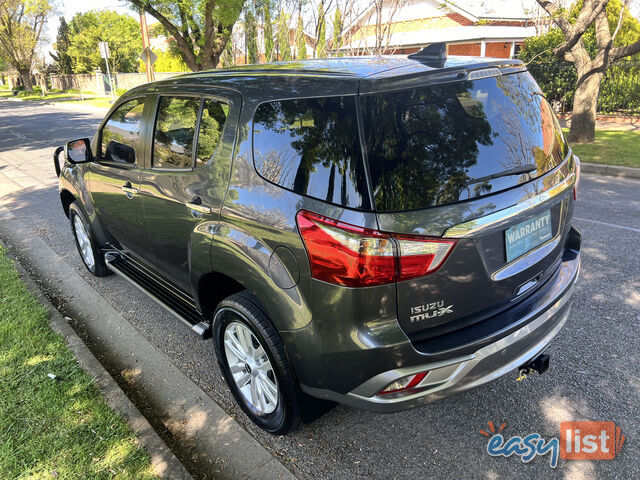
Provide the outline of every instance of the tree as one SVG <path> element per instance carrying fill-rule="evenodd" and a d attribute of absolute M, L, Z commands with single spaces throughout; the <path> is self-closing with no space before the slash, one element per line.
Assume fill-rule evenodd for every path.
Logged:
<path fill-rule="evenodd" d="M 270 11 L 269 3 L 268 1 L 264 3 L 263 16 L 263 28 L 264 44 L 266 60 L 267 62 L 271 62 L 273 59 L 273 51 L 274 47 L 273 30 L 272 21 Z"/>
<path fill-rule="evenodd" d="M 55 46 L 56 50 L 56 53 L 51 52 L 50 55 L 54 60 L 58 71 L 62 74 L 73 74 L 72 65 L 72 60 L 68 52 L 70 44 L 69 33 L 69 27 L 64 17 L 60 17 L 60 23 L 58 29 Z"/>
<path fill-rule="evenodd" d="M 343 25 L 341 12 L 339 8 L 336 8 L 334 15 L 333 22 L 333 35 L 332 47 L 339 57 L 343 54 L 338 51 L 342 45 L 342 35 Z"/>
<path fill-rule="evenodd" d="M 253 12 L 252 8 L 248 8 L 245 17 L 245 34 L 248 59 L 248 64 L 254 64 L 259 63 L 258 43 L 257 34 L 257 27 L 256 18 Z"/>
<path fill-rule="evenodd" d="M 577 72 L 577 79 L 574 97 L 569 141 L 576 143 L 584 143 L 593 142 L 595 138 L 595 124 L 597 103 L 601 82 L 609 66 L 617 60 L 640 52 L 640 39 L 636 34 L 633 39 L 620 34 L 624 23 L 629 21 L 628 0 L 587 0 L 583 0 L 570 9 L 563 8 L 558 0 L 536 0 L 551 17 L 564 36 L 564 40 L 552 50 L 556 56 L 575 65 Z M 591 27 L 594 31 L 595 47 L 592 53 L 588 51 L 585 35 Z"/>
<path fill-rule="evenodd" d="M 153 64 L 155 72 L 184 72 L 188 71 L 188 68 L 180 55 L 175 55 L 172 51 L 171 50 L 155 52 L 157 56 L 156 62 Z M 142 73 L 146 73 L 146 65 L 140 60 L 138 72 Z"/>
<path fill-rule="evenodd" d="M 318 27 L 316 33 L 317 37 L 316 50 L 316 57 L 322 58 L 326 56 L 326 24 L 324 8 L 321 1 L 318 8 Z"/>
<path fill-rule="evenodd" d="M 142 42 L 139 23 L 131 16 L 119 14 L 113 11 L 103 10 L 76 14 L 72 19 L 69 25 L 70 33 L 70 44 L 68 52 L 72 60 L 74 73 L 85 73 L 92 72 L 99 68 L 106 69 L 105 60 L 100 57 L 98 45 L 101 41 L 107 41 L 110 53 L 110 67 L 117 72 L 136 72 L 139 66 L 138 57 L 142 49 Z"/>
<path fill-rule="evenodd" d="M 16 69 L 26 90 L 33 91 L 31 72 L 33 65 L 35 50 L 40 40 L 43 27 L 52 9 L 49 0 L 0 0 L 0 54 L 12 67 Z"/>
<path fill-rule="evenodd" d="M 297 59 L 306 59 L 307 57 L 306 44 L 306 40 L 303 23 L 302 16 L 299 14 L 298 19 L 296 33 L 297 46 L 296 51 L 297 49 Z"/>
<path fill-rule="evenodd" d="M 145 11 L 158 20 L 170 36 L 174 37 L 176 47 L 184 61 L 191 70 L 196 71 L 215 68 L 218 64 L 225 47 L 230 38 L 232 30 L 243 9 L 246 0 L 182 0 L 178 1 L 168 0 L 127 0 L 134 6 Z"/>
<path fill-rule="evenodd" d="M 235 61 L 232 42 L 228 42 L 220 58 L 221 63 L 223 68 L 227 68 L 235 65 Z"/>
<path fill-rule="evenodd" d="M 291 52 L 289 40 L 289 27 L 286 14 L 281 9 L 278 21 L 278 51 L 280 56 L 280 60 L 286 61 L 291 59 Z"/>

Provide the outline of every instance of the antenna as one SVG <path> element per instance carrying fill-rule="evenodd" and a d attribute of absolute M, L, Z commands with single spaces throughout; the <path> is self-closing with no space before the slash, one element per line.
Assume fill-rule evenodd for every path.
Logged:
<path fill-rule="evenodd" d="M 440 42 L 438 43 L 433 43 L 427 46 L 420 51 L 410 55 L 406 58 L 422 61 L 439 61 L 443 62 L 447 59 L 446 48 L 446 43 Z"/>

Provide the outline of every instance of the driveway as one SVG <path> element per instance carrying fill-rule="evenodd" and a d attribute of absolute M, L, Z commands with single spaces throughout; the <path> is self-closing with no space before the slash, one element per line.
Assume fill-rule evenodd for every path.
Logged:
<path fill-rule="evenodd" d="M 194 380 L 256 438 L 302 478 L 354 479 L 365 478 L 640 478 L 639 421 L 640 369 L 638 342 L 640 320 L 640 181 L 583 175 L 574 222 L 584 235 L 582 269 L 569 321 L 549 349 L 552 356 L 551 367 L 547 374 L 516 382 L 514 373 L 483 387 L 422 408 L 391 415 L 379 415 L 339 406 L 287 437 L 274 437 L 259 430 L 248 422 L 231 397 L 216 366 L 211 343 L 198 338 L 156 304 L 115 276 L 97 280 L 86 274 L 74 246 L 67 220 L 60 207 L 51 157 L 55 147 L 70 139 L 92 135 L 101 116 L 54 107 L 0 101 L 0 204 L 8 208 L 88 280 L 94 288 L 139 330 L 151 343 Z M 614 461 L 560 461 L 557 469 L 550 469 L 548 455 L 524 464 L 517 457 L 493 458 L 486 453 L 487 438 L 479 433 L 490 422 L 504 426 L 504 437 L 538 432 L 546 439 L 559 436 L 559 423 L 570 420 L 610 420 L 621 426 L 627 441 Z"/>

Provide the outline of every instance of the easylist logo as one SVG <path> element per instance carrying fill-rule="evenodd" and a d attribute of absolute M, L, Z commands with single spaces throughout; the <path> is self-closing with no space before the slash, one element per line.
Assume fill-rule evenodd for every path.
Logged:
<path fill-rule="evenodd" d="M 571 422 L 563 422 L 560 426 L 560 455 L 562 459 L 569 460 L 613 460 L 624 444 L 625 438 L 621 431 L 621 428 L 613 422 L 573 421 Z"/>

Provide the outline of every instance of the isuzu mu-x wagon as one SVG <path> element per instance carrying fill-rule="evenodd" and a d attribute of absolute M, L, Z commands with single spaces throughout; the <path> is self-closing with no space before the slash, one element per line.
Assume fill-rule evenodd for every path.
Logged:
<path fill-rule="evenodd" d="M 544 350 L 566 321 L 579 268 L 581 235 L 571 224 L 579 175 L 579 161 L 568 146 L 550 106 L 522 62 L 515 60 L 445 56 L 444 45 L 436 44 L 412 56 L 335 58 L 256 65 L 190 74 L 134 88 L 116 101 L 93 138 L 68 142 L 61 167 L 56 156 L 61 201 L 86 268 L 97 277 L 114 271 L 149 294 L 205 339 L 210 336 L 229 389 L 251 420 L 270 433 L 284 433 L 297 427 L 308 395 L 377 412 L 391 412 L 417 406 L 484 384 L 511 371 L 545 370 L 549 359 Z"/>

